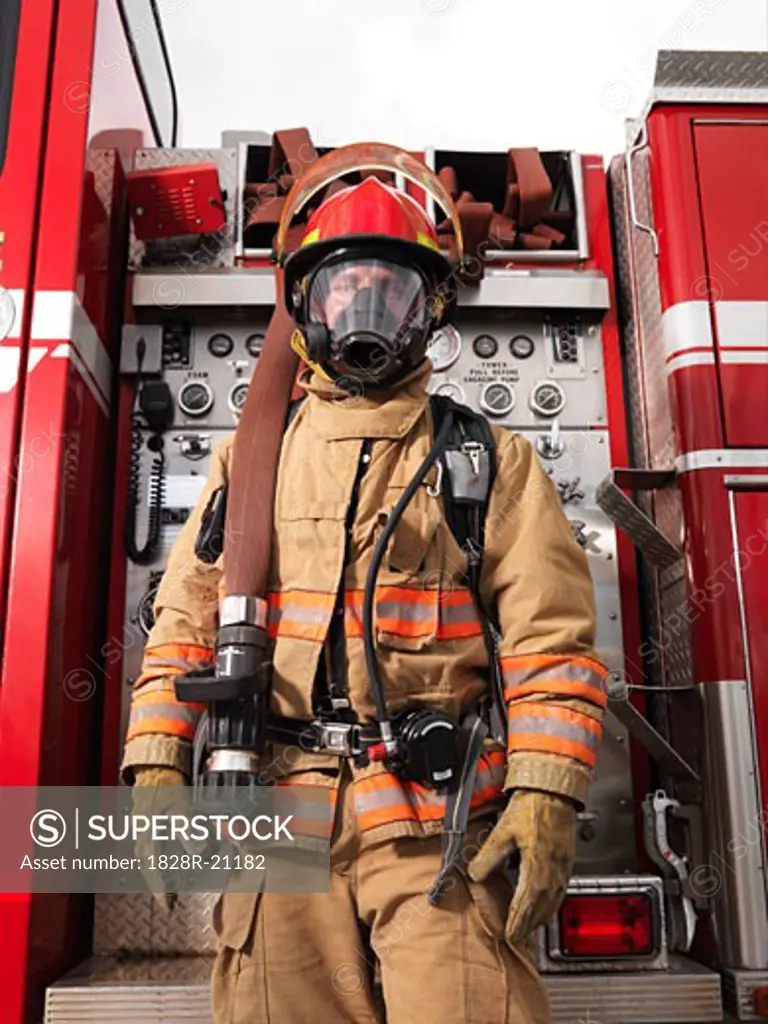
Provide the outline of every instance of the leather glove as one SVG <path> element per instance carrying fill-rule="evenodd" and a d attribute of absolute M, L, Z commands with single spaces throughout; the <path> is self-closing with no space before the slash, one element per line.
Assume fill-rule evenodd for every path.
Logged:
<path fill-rule="evenodd" d="M 175 810 L 178 814 L 188 806 L 188 796 L 174 787 L 187 787 L 187 780 L 184 774 L 175 768 L 154 766 L 143 766 L 134 768 L 133 813 L 142 815 L 165 814 Z M 176 893 L 168 892 L 163 888 L 159 871 L 147 871 L 142 869 L 148 886 L 160 908 L 169 913 L 174 909 L 178 898 Z M 136 854 L 142 858 L 142 863 L 146 864 L 148 855 L 159 853 L 149 836 L 141 835 L 136 842 Z"/>
<path fill-rule="evenodd" d="M 567 798 L 542 791 L 519 789 L 514 791 L 488 839 L 468 865 L 469 876 L 476 882 L 484 881 L 495 869 L 502 867 L 514 851 L 519 851 L 520 859 L 518 881 L 509 907 L 505 932 L 508 942 L 520 945 L 525 943 L 537 927 L 551 920 L 563 900 L 575 860 L 576 805 Z"/>

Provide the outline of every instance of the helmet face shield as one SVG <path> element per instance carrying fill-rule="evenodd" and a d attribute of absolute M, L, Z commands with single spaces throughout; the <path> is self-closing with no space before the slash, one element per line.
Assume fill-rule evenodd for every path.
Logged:
<path fill-rule="evenodd" d="M 424 358 L 430 332 L 434 324 L 429 284 L 420 270 L 385 258 L 356 258 L 349 254 L 342 258 L 332 258 L 321 263 L 306 281 L 305 310 L 307 333 L 314 341 L 314 357 L 333 378 L 349 380 L 362 388 L 380 386 L 403 377 Z"/>

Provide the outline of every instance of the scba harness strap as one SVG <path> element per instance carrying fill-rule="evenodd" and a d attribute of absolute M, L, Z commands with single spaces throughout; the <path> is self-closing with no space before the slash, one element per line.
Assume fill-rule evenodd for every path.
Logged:
<path fill-rule="evenodd" d="M 504 711 L 503 683 L 500 675 L 498 653 L 498 633 L 492 609 L 484 608 L 480 595 L 480 576 L 485 543 L 485 528 L 488 504 L 496 473 L 496 443 L 489 424 L 484 416 L 446 396 L 432 394 L 429 401 L 433 420 L 433 431 L 436 436 L 448 411 L 453 414 L 453 426 L 439 460 L 437 482 L 430 488 L 430 495 L 441 497 L 448 527 L 468 560 L 467 584 L 477 607 L 488 655 L 489 677 L 485 704 L 490 734 L 497 743 L 506 746 L 506 719 Z M 227 496 L 227 484 L 214 491 L 204 512 L 195 548 L 196 557 L 207 564 L 213 564 L 223 552 Z M 299 398 L 289 405 L 285 428 L 291 424 L 306 398 Z"/>
<path fill-rule="evenodd" d="M 444 442 L 434 441 L 438 449 L 436 482 L 428 487 L 429 496 L 442 500 L 447 523 L 467 560 L 467 583 L 478 610 L 488 655 L 488 688 L 478 707 L 467 713 L 455 731 L 461 766 L 446 795 L 441 869 L 427 897 L 436 904 L 459 857 L 468 821 L 480 756 L 487 736 L 506 747 L 506 723 L 498 654 L 498 635 L 489 612 L 483 606 L 480 595 L 480 575 L 485 542 L 486 514 L 496 472 L 496 445 L 487 419 L 444 395 L 431 395 L 430 400 L 434 438 L 448 431 Z M 343 757 L 353 755 L 357 760 L 380 759 L 373 751 L 385 752 L 376 726 L 365 729 L 339 712 L 330 721 L 325 714 L 313 721 L 267 718 L 266 737 L 275 742 L 303 742 L 313 751 Z M 222 552 L 226 514 L 226 484 L 211 496 L 195 546 L 196 555 L 205 562 L 214 563 Z M 345 677 L 334 682 L 336 702 L 331 705 L 348 708 Z M 286 429 L 295 418 L 304 398 L 290 404 L 286 420 Z M 407 745 L 401 751 L 400 763 L 406 775 L 415 758 L 402 755 Z M 441 723 L 429 724 L 427 732 Z"/>

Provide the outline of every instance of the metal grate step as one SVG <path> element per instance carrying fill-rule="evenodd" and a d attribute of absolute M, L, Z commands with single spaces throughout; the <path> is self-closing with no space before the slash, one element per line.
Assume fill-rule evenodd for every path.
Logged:
<path fill-rule="evenodd" d="M 209 957 L 171 957 L 123 959 L 97 956 L 48 989 L 44 1024 L 164 1024 L 214 1024 L 209 1002 L 209 976 L 213 959 Z M 593 1024 L 686 1024 L 722 1021 L 720 975 L 683 957 L 673 956 L 670 971 L 611 974 L 550 975 L 545 978 L 553 1010 L 553 1024 L 574 1024 L 579 1020 Z"/>

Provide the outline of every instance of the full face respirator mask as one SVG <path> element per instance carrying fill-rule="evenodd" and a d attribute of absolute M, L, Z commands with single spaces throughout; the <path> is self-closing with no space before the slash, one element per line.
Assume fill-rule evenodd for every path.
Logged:
<path fill-rule="evenodd" d="M 435 309 L 441 305 L 434 286 L 420 269 L 382 256 L 361 257 L 348 252 L 324 260 L 304 281 L 294 297 L 294 316 L 301 329 L 298 340 L 300 354 L 319 372 L 349 391 L 364 391 L 389 385 L 403 378 L 424 359 L 431 335 L 436 326 Z"/>

